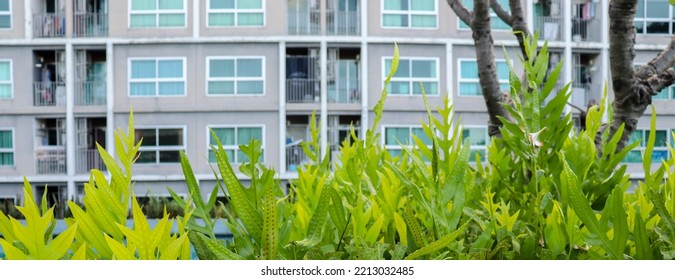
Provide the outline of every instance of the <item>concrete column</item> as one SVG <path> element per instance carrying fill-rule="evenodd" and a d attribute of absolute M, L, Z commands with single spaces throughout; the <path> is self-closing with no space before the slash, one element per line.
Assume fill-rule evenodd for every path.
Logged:
<path fill-rule="evenodd" d="M 320 158 L 324 156 L 328 148 L 327 141 L 327 99 L 327 42 L 323 40 L 320 46 L 320 74 L 321 78 L 320 87 L 320 151 L 321 153 Z"/>
<path fill-rule="evenodd" d="M 526 9 L 525 14 L 526 12 L 526 23 L 529 29 L 530 33 L 534 35 L 534 1 L 532 0 L 526 0 L 526 4 L 524 8 Z"/>
<path fill-rule="evenodd" d="M 601 55 L 601 66 L 602 76 L 606 79 L 603 83 L 603 90 L 606 83 L 608 90 L 608 96 L 610 92 L 609 84 L 611 83 L 611 78 L 609 56 L 609 0 L 603 0 L 600 4 L 601 6 L 600 11 L 601 9 L 600 15 L 602 15 L 601 20 L 602 20 L 601 25 L 602 30 L 601 35 L 602 50 Z M 607 109 L 603 116 L 602 121 L 607 123 L 608 119 Z M 612 99 L 607 98 L 608 102 L 605 105 L 608 110 L 610 105 L 611 107 L 611 102 L 608 101 Z M 613 96 L 613 90 L 612 93 Z"/>
<path fill-rule="evenodd" d="M 71 38 L 73 37 L 74 13 L 74 5 L 73 0 L 59 0 L 61 1 L 65 1 L 65 34 L 67 38 Z M 57 7 L 57 12 L 59 8 L 60 7 Z"/>
<path fill-rule="evenodd" d="M 113 112 L 114 104 L 114 58 L 114 51 L 112 42 L 108 42 L 106 45 L 106 137 L 106 149 L 111 155 L 115 156 L 114 133 L 115 129 L 114 122 L 114 116 Z"/>
<path fill-rule="evenodd" d="M 279 109 L 279 168 L 281 174 L 285 174 L 287 172 L 286 159 L 286 141 L 285 143 L 286 135 L 286 89 L 285 82 L 286 78 L 285 74 L 286 70 L 286 43 L 282 41 L 279 42 L 278 51 L 279 60 L 278 75 L 279 82 L 278 83 Z"/>
<path fill-rule="evenodd" d="M 368 101 L 369 93 L 368 73 L 369 69 L 368 58 L 368 44 L 364 39 L 361 44 L 361 51 L 359 64 L 360 68 L 360 76 L 361 80 L 359 81 L 361 98 L 361 131 L 359 135 L 361 139 L 365 139 L 366 133 L 369 128 L 369 105 Z"/>
<path fill-rule="evenodd" d="M 24 0 L 24 9 L 25 37 L 27 39 L 31 39 L 33 36 L 33 17 L 32 4 L 33 0 Z"/>
<path fill-rule="evenodd" d="M 67 43 L 65 52 L 66 60 L 66 159 L 67 181 L 67 195 L 69 199 L 75 197 L 77 193 L 74 180 L 75 170 L 76 165 L 75 156 L 76 141 L 75 136 L 75 126 L 73 109 L 74 105 L 75 67 L 75 54 L 72 43 Z"/>
<path fill-rule="evenodd" d="M 565 83 L 573 82 L 572 81 L 573 58 L 572 51 L 572 46 L 571 48 L 572 40 L 572 3 L 568 1 L 563 1 L 563 22 L 566 24 L 563 29 L 564 31 L 564 42 L 565 42 L 563 66 L 564 72 L 563 78 Z M 571 107 L 566 105 L 565 113 L 571 113 Z"/>
<path fill-rule="evenodd" d="M 200 21 L 201 11 L 200 4 L 201 0 L 193 0 L 192 3 L 193 4 L 192 9 L 192 14 L 193 22 L 192 20 L 193 34 L 193 38 L 199 38 L 200 36 L 200 32 L 201 26 Z"/>

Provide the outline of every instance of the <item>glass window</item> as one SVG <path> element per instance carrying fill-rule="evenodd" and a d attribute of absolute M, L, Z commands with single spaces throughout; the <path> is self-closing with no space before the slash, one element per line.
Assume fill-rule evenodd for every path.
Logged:
<path fill-rule="evenodd" d="M 387 87 L 387 91 L 393 95 L 422 95 L 422 85 L 427 95 L 439 95 L 439 87 L 438 59 L 418 58 L 400 58 L 397 71 L 392 78 L 390 83 Z M 391 59 L 384 59 L 384 76 L 385 80 L 391 68 Z"/>
<path fill-rule="evenodd" d="M 433 0 L 384 0 L 382 15 L 382 26 L 386 28 L 437 28 L 437 18 L 438 14 L 437 9 L 437 1 Z"/>
<path fill-rule="evenodd" d="M 213 137 L 211 130 L 215 133 L 227 154 L 229 160 L 233 163 L 241 163 L 246 162 L 249 160 L 246 154 L 245 154 L 240 150 L 239 146 L 244 145 L 248 145 L 251 140 L 255 139 L 261 142 L 263 152 L 259 161 L 264 161 L 264 156 L 265 144 L 263 136 L 263 128 L 254 126 L 248 127 L 243 126 L 239 127 L 209 127 L 208 133 L 209 143 L 208 147 L 209 153 L 209 162 L 216 162 L 215 152 L 212 150 L 212 146 L 217 146 L 217 143 Z"/>
<path fill-rule="evenodd" d="M 674 7 L 669 4 L 667 0 L 638 0 L 638 5 L 635 17 L 635 25 L 638 34 L 673 34 L 672 20 L 675 16 L 675 12 L 673 12 Z"/>
<path fill-rule="evenodd" d="M 208 65 L 207 90 L 207 95 L 264 95 L 263 58 L 208 58 Z"/>
<path fill-rule="evenodd" d="M 209 0 L 208 15 L 208 27 L 232 27 L 255 26 L 259 27 L 264 25 L 264 9 L 262 0 Z"/>
<path fill-rule="evenodd" d="M 493 30 L 511 30 L 512 28 L 499 18 L 490 7 L 490 20 L 491 26 Z M 510 8 L 508 0 L 498 0 L 501 6 L 505 11 L 510 12 Z M 463 2 L 465 6 L 469 11 L 473 11 L 473 0 L 464 0 Z M 460 19 L 458 17 L 459 27 L 461 29 L 469 29 L 471 28 Z"/>
<path fill-rule="evenodd" d="M 0 166 L 14 166 L 14 149 L 13 130 L 7 129 L 0 129 Z"/>
<path fill-rule="evenodd" d="M 622 162 L 633 163 L 642 163 L 644 152 L 651 132 L 649 130 L 637 129 L 631 135 L 629 139 L 629 143 L 639 142 L 640 144 L 636 148 L 629 152 Z M 663 160 L 667 160 L 669 156 L 667 145 L 670 141 L 672 145 L 672 139 L 669 140 L 668 130 L 656 130 L 654 148 L 652 154 L 652 163 L 659 163 Z"/>
<path fill-rule="evenodd" d="M 385 147 L 389 152 L 392 157 L 400 156 L 402 153 L 402 146 L 412 146 L 416 144 L 414 137 L 416 137 L 429 147 L 431 147 L 432 143 L 431 139 L 428 137 L 422 127 L 418 126 L 398 126 L 394 127 L 385 127 L 384 132 L 385 135 L 384 140 Z"/>
<path fill-rule="evenodd" d="M 0 61 L 0 99 L 9 99 L 13 97 L 12 84 L 12 66 L 11 61 Z"/>
<path fill-rule="evenodd" d="M 153 164 L 166 163 L 180 163 L 180 151 L 185 151 L 184 132 L 184 128 L 145 128 L 143 129 L 135 129 L 136 141 L 141 141 L 140 154 L 137 163 Z"/>
<path fill-rule="evenodd" d="M 185 63 L 184 59 L 132 59 L 130 68 L 129 91 L 129 96 L 178 96 L 185 95 L 185 71 L 184 67 Z"/>
<path fill-rule="evenodd" d="M 11 15 L 11 0 L 0 0 L 0 29 L 7 29 L 11 28 L 12 24 Z"/>
<path fill-rule="evenodd" d="M 133 28 L 171 27 L 186 27 L 186 9 L 184 0 L 131 0 L 131 5 L 129 13 L 130 27 Z"/>
<path fill-rule="evenodd" d="M 482 162 L 485 161 L 487 152 L 487 146 L 489 143 L 489 138 L 486 127 L 465 127 L 462 131 L 462 141 L 466 141 L 464 140 L 468 138 L 471 146 L 470 162 L 476 162 L 476 154 L 480 157 Z"/>
<path fill-rule="evenodd" d="M 459 96 L 482 96 L 482 94 L 478 74 L 477 60 L 460 60 L 459 65 L 459 75 L 458 84 Z M 508 91 L 510 86 L 509 79 L 509 68 L 507 63 L 502 59 L 496 59 L 497 73 L 501 89 Z"/>

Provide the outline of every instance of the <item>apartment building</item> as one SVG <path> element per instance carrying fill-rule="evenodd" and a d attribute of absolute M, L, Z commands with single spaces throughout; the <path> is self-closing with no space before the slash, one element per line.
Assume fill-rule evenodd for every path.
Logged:
<path fill-rule="evenodd" d="M 384 146 L 393 154 L 400 153 L 399 143 L 411 143 L 411 135 L 422 135 L 420 123 L 426 115 L 421 96 L 420 81 L 424 85 L 431 104 L 438 104 L 449 93 L 475 153 L 484 153 L 489 140 L 486 127 L 488 117 L 478 83 L 474 46 L 470 30 L 455 16 L 445 1 L 439 0 L 129 0 L 0 0 L 0 200 L 18 200 L 25 175 L 37 189 L 59 199 L 81 195 L 90 168 L 106 169 L 96 151 L 96 142 L 114 153 L 114 129 L 127 127 L 130 108 L 135 112 L 136 134 L 144 139 L 138 163 L 134 165 L 137 196 L 168 196 L 166 186 L 187 195 L 179 162 L 179 151 L 186 151 L 205 193 L 214 188 L 210 128 L 220 137 L 234 165 L 247 160 L 237 147 L 253 138 L 263 141 L 263 162 L 278 171 L 283 182 L 296 177 L 298 166 L 307 160 L 299 144 L 309 138 L 310 115 L 315 111 L 321 124 L 321 150 L 334 152 L 353 126 L 360 137 L 373 122 L 373 108 L 379 97 L 392 60 L 394 42 L 400 47 L 401 60 L 398 71 L 388 89 L 389 93 L 380 129 Z M 529 27 L 550 41 L 551 63 L 564 62 L 563 83 L 572 82 L 572 103 L 582 107 L 592 99 L 598 99 L 609 74 L 607 0 L 524 0 Z M 666 0 L 641 0 L 636 22 L 638 30 L 637 62 L 644 63 L 665 47 L 675 30 L 675 11 Z M 665 146 L 675 125 L 675 89 L 669 87 L 653 102 L 659 115 L 655 158 L 669 157 Z M 496 46 L 507 51 L 495 51 L 500 81 L 508 89 L 508 58 L 519 68 L 517 43 L 509 28 L 493 14 L 492 21 Z M 642 175 L 638 150 L 627 159 L 636 179 Z M 648 115 L 642 119 L 635 139 L 648 135 Z"/>

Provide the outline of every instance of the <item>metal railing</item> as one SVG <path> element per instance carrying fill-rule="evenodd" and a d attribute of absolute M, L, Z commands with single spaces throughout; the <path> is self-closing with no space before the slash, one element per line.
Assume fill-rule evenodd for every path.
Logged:
<path fill-rule="evenodd" d="M 318 35 L 320 32 L 320 11 L 302 12 L 289 11 L 287 15 L 288 33 L 290 35 Z"/>
<path fill-rule="evenodd" d="M 106 80 L 98 81 L 77 81 L 75 89 L 75 105 L 86 106 L 106 105 Z"/>
<path fill-rule="evenodd" d="M 601 40 L 599 31 L 600 29 L 598 25 L 596 20 L 590 19 L 572 18 L 572 41 L 577 42 L 596 42 Z"/>
<path fill-rule="evenodd" d="M 556 16 L 536 16 L 534 20 L 535 30 L 540 31 L 540 39 L 551 40 L 562 40 L 563 28 L 563 24 L 562 17 Z"/>
<path fill-rule="evenodd" d="M 308 157 L 306 156 L 304 151 L 301 145 L 295 145 L 291 146 L 286 146 L 286 170 L 290 172 L 297 172 L 300 165 L 308 161 Z"/>
<path fill-rule="evenodd" d="M 329 88 L 328 97 L 328 103 L 360 103 L 361 96 L 358 79 L 338 79 L 335 83 L 335 85 Z"/>
<path fill-rule="evenodd" d="M 572 83 L 571 89 L 572 93 L 570 102 L 575 105 L 584 109 L 585 109 L 591 100 L 594 100 L 596 104 L 600 102 L 602 97 L 601 86 L 602 85 L 590 83 Z"/>
<path fill-rule="evenodd" d="M 89 173 L 93 169 L 97 169 L 103 171 L 107 170 L 106 169 L 105 165 L 97 150 L 95 149 L 81 149 L 77 151 L 76 172 L 79 174 L 85 174 Z"/>
<path fill-rule="evenodd" d="M 287 79 L 286 83 L 286 87 L 287 103 L 320 103 L 320 79 L 296 78 Z"/>
<path fill-rule="evenodd" d="M 330 35 L 350 35 L 355 36 L 360 34 L 360 19 L 359 12 L 353 11 L 339 11 L 335 12 L 326 12 L 327 22 L 327 33 Z"/>
<path fill-rule="evenodd" d="M 34 82 L 33 86 L 34 106 L 64 106 L 66 102 L 66 90 L 64 82 Z"/>
<path fill-rule="evenodd" d="M 84 14 L 75 14 L 74 17 L 73 35 L 79 37 L 106 37 L 108 34 L 108 13 L 86 13 Z"/>
<path fill-rule="evenodd" d="M 43 37 L 64 37 L 66 32 L 66 19 L 65 14 L 47 13 L 40 14 L 33 14 L 33 36 L 38 38 Z"/>
<path fill-rule="evenodd" d="M 61 147 L 47 148 L 43 147 L 39 148 L 35 151 L 36 169 L 36 174 L 66 174 L 66 155 L 65 148 Z"/>

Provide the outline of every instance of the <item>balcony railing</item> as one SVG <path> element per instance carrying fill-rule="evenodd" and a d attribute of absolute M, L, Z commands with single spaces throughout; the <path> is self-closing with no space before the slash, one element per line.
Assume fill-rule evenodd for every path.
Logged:
<path fill-rule="evenodd" d="M 596 42 L 600 40 L 600 34 L 599 21 L 591 19 L 572 18 L 572 41 L 577 42 Z"/>
<path fill-rule="evenodd" d="M 85 106 L 89 106 L 106 105 L 106 83 L 103 79 L 103 81 L 80 81 L 76 83 L 75 94 L 75 105 Z"/>
<path fill-rule="evenodd" d="M 42 38 L 43 37 L 64 37 L 66 29 L 66 18 L 64 14 L 46 13 L 41 14 L 33 14 L 33 33 L 34 37 Z"/>
<path fill-rule="evenodd" d="M 286 91 L 287 99 L 287 103 L 320 103 L 320 79 L 294 78 L 290 79 L 287 79 L 287 86 Z"/>
<path fill-rule="evenodd" d="M 34 82 L 33 84 L 34 106 L 64 106 L 66 102 L 66 92 L 65 83 L 61 82 Z"/>
<path fill-rule="evenodd" d="M 300 165 L 308 161 L 308 157 L 305 154 L 303 149 L 301 145 L 297 144 L 296 145 L 288 146 L 286 148 L 286 170 L 290 172 L 297 172 Z"/>
<path fill-rule="evenodd" d="M 327 33 L 330 35 L 342 35 L 355 36 L 360 34 L 360 17 L 358 12 L 354 11 L 339 11 L 335 12 L 327 12 Z"/>
<path fill-rule="evenodd" d="M 359 86 L 359 79 L 340 79 L 336 81 L 334 85 L 329 87 L 328 94 L 328 103 L 360 103 L 361 97 Z"/>
<path fill-rule="evenodd" d="M 36 165 L 36 174 L 66 174 L 66 155 L 65 148 L 61 147 L 55 147 L 53 148 L 41 148 L 37 149 L 35 153 Z"/>
<path fill-rule="evenodd" d="M 87 13 L 83 14 L 74 14 L 74 24 L 73 35 L 79 37 L 106 37 L 108 34 L 108 13 Z"/>
<path fill-rule="evenodd" d="M 97 150 L 95 149 L 82 149 L 77 152 L 76 171 L 79 174 L 87 174 L 93 169 L 97 169 L 103 171 L 107 170 L 106 169 L 105 165 Z"/>
<path fill-rule="evenodd" d="M 318 35 L 320 32 L 320 11 L 302 12 L 289 11 L 287 20 L 288 28 L 288 35 Z"/>
<path fill-rule="evenodd" d="M 601 86 L 602 85 L 590 83 L 573 83 L 571 89 L 572 93 L 571 98 L 571 103 L 581 108 L 585 109 L 591 100 L 593 100 L 599 104 L 602 97 Z"/>
<path fill-rule="evenodd" d="M 541 38 L 546 40 L 555 41 L 562 40 L 563 29 L 563 24 L 562 17 L 556 16 L 537 16 L 534 20 L 535 30 L 539 31 Z"/>

